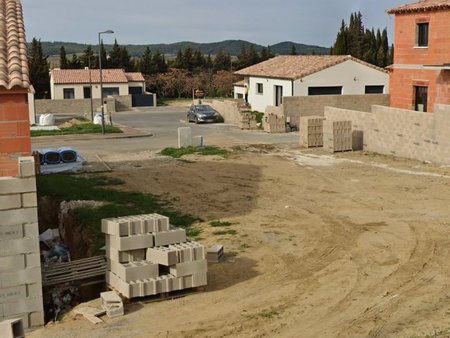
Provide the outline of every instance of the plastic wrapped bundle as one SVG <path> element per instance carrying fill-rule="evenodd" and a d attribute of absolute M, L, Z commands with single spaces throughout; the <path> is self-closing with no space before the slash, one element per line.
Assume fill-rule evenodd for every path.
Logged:
<path fill-rule="evenodd" d="M 73 163 L 77 161 L 77 157 L 78 157 L 77 153 L 74 149 L 67 147 L 63 147 L 58 149 L 60 157 L 61 162 L 64 163 Z"/>
<path fill-rule="evenodd" d="M 60 154 L 58 150 L 54 149 L 44 149 L 42 152 L 44 158 L 44 162 L 47 164 L 57 164 L 61 162 Z"/>

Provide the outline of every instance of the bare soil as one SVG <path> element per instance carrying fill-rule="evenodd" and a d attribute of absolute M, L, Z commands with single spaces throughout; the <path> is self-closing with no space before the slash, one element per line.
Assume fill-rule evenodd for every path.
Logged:
<path fill-rule="evenodd" d="M 115 162 L 112 157 L 105 159 L 113 169 L 110 175 L 127 181 L 123 189 L 157 194 L 179 209 L 200 217 L 203 221 L 195 225 L 202 230 L 199 241 L 207 246 L 218 243 L 223 244 L 227 254 L 224 262 L 209 265 L 208 286 L 205 291 L 178 299 L 146 304 L 143 300 L 127 304 L 125 317 L 113 319 L 104 318 L 105 324 L 94 325 L 70 312 L 62 321 L 33 332 L 29 337 L 346 337 L 411 337 L 434 333 L 450 327 L 450 176 L 449 169 L 418 162 L 364 153 L 346 153 L 330 156 L 318 151 L 306 151 L 288 147 L 254 146 L 236 150 L 230 159 L 206 158 L 192 158 L 185 162 L 145 155 L 139 160 Z M 228 221 L 234 224 L 225 229 L 237 230 L 237 235 L 215 235 L 209 222 L 214 220 Z"/>

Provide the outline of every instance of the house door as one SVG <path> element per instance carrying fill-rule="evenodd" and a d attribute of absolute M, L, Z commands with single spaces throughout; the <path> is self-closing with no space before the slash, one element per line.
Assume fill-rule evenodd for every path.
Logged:
<path fill-rule="evenodd" d="M 415 86 L 414 89 L 415 93 L 415 97 L 414 108 L 416 111 L 425 112 L 427 111 L 427 101 L 428 87 L 422 86 Z"/>
<path fill-rule="evenodd" d="M 275 100 L 274 105 L 276 106 L 280 106 L 282 104 L 283 92 L 283 88 L 284 87 L 275 85 L 274 87 L 275 91 Z"/>

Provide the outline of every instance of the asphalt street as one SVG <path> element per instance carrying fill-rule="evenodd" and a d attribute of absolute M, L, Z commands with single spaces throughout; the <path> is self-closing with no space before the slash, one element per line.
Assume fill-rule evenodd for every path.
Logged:
<path fill-rule="evenodd" d="M 186 116 L 187 108 L 179 107 L 158 107 L 156 108 L 144 108 L 131 111 L 114 113 L 112 122 L 136 129 L 144 133 L 152 134 L 152 137 L 109 139 L 102 139 L 101 136 L 94 139 L 77 139 L 61 137 L 54 137 L 47 139 L 32 138 L 33 148 L 45 148 L 69 146 L 88 157 L 98 154 L 147 151 L 148 150 L 160 150 L 166 147 L 177 147 L 178 127 L 192 127 L 192 136 L 203 135 L 205 145 L 226 146 L 266 143 L 298 143 L 298 133 L 278 134 L 269 134 L 262 131 L 249 131 L 241 130 L 236 126 L 222 123 L 202 124 L 186 123 Z"/>

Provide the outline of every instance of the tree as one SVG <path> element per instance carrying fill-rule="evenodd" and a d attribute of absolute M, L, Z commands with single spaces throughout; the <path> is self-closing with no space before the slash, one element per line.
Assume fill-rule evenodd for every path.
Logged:
<path fill-rule="evenodd" d="M 290 55 L 297 55 L 297 51 L 295 46 L 293 43 L 291 47 L 291 51 Z"/>
<path fill-rule="evenodd" d="M 64 46 L 61 46 L 60 51 L 60 69 L 67 69 L 68 67 L 68 62 L 66 53 L 65 48 Z"/>
<path fill-rule="evenodd" d="M 109 56 L 110 56 L 109 63 L 109 68 L 117 69 L 118 68 L 123 68 L 122 61 L 122 51 L 120 47 L 117 42 L 117 40 L 116 38 L 112 49 Z"/>
<path fill-rule="evenodd" d="M 49 66 L 47 61 L 47 57 L 44 57 L 42 51 L 42 45 L 40 40 L 33 38 L 31 46 L 31 50 L 28 62 L 30 78 L 30 81 L 33 86 L 35 90 L 35 95 L 37 99 L 49 98 L 50 85 L 49 70 Z"/>
<path fill-rule="evenodd" d="M 348 29 L 343 19 L 342 21 L 340 30 L 337 35 L 336 40 L 332 48 L 334 56 L 335 55 L 348 55 L 347 40 Z"/>
<path fill-rule="evenodd" d="M 172 62 L 171 67 L 179 69 L 182 69 L 183 67 L 183 51 L 180 49 L 179 49 L 175 58 Z"/>
<path fill-rule="evenodd" d="M 88 67 L 92 69 L 93 68 L 98 68 L 98 59 L 94 54 L 94 52 L 91 45 L 88 45 L 84 51 L 83 55 L 80 58 L 80 62 L 81 60 L 82 67 Z"/>
<path fill-rule="evenodd" d="M 215 56 L 213 63 L 213 69 L 216 71 L 225 70 L 229 70 L 231 67 L 231 57 L 227 54 L 221 49 L 220 49 Z"/>
<path fill-rule="evenodd" d="M 155 74 L 156 72 L 155 66 L 153 61 L 153 57 L 151 51 L 149 47 L 146 47 L 144 53 L 141 57 L 139 63 L 139 68 L 138 66 L 139 71 L 143 73 L 145 75 Z"/>
<path fill-rule="evenodd" d="M 68 68 L 71 69 L 81 69 L 82 67 L 81 61 L 80 60 L 76 54 L 73 54 L 71 59 L 68 63 Z"/>
<path fill-rule="evenodd" d="M 167 64 L 165 60 L 164 54 L 161 54 L 159 50 L 157 50 L 154 55 L 153 58 L 153 63 L 155 66 L 155 72 L 158 73 L 163 73 L 167 72 L 168 68 Z"/>
<path fill-rule="evenodd" d="M 120 62 L 118 67 L 117 68 L 123 69 L 127 72 L 132 72 L 135 70 L 135 66 L 133 62 L 132 63 L 131 58 L 128 51 L 126 47 L 122 47 L 120 50 Z"/>

